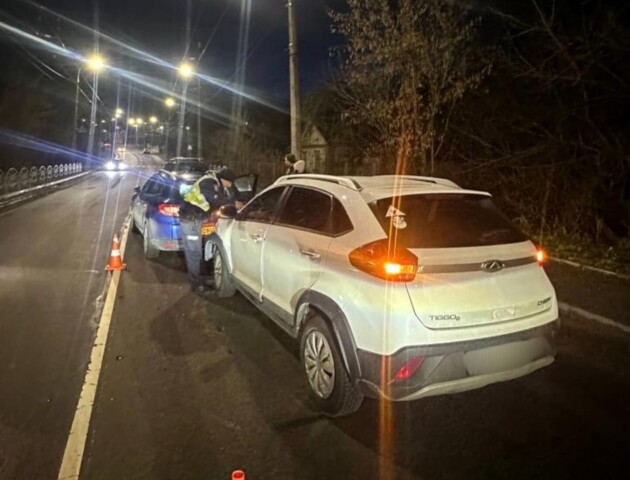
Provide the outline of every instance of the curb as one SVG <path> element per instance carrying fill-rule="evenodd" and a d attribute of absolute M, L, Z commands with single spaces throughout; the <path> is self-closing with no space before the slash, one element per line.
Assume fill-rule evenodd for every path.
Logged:
<path fill-rule="evenodd" d="M 625 280 L 630 280 L 630 275 L 618 273 L 616 272 L 578 263 L 573 261 L 563 259 L 555 257 L 549 257 L 550 260 L 555 262 L 569 265 L 574 267 L 592 271 L 602 274 L 611 276 L 619 278 Z"/>
<path fill-rule="evenodd" d="M 621 323 L 606 317 L 588 311 L 564 302 L 558 302 L 558 306 L 561 313 L 565 315 L 575 317 L 586 320 L 594 321 L 598 323 L 616 328 L 621 330 L 625 333 L 630 334 L 630 326 Z"/>

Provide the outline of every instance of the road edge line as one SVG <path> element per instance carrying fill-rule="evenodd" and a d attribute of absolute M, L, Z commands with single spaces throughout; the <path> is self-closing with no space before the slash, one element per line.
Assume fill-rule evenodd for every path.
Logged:
<path fill-rule="evenodd" d="M 626 333 L 630 334 L 630 326 L 621 323 L 598 314 L 593 313 L 576 306 L 563 302 L 558 302 L 559 311 L 564 314 L 570 316 L 576 316 L 583 319 L 592 321 L 619 329 Z"/>
<path fill-rule="evenodd" d="M 630 280 L 630 275 L 619 273 L 613 271 L 591 266 L 590 265 L 582 264 L 577 262 L 556 257 L 551 256 L 548 258 L 552 261 L 563 264 L 569 265 L 573 267 L 583 269 L 618 278 L 624 280 Z"/>
<path fill-rule="evenodd" d="M 93 346 L 90 355 L 90 359 L 67 440 L 57 480 L 78 479 L 81 467 L 99 380 L 107 341 L 119 283 L 121 271 L 114 271 L 110 280 L 106 298 L 100 318 Z M 121 260 L 124 256 L 130 228 L 131 215 L 129 213 L 122 227 L 123 232 L 120 246 Z"/>

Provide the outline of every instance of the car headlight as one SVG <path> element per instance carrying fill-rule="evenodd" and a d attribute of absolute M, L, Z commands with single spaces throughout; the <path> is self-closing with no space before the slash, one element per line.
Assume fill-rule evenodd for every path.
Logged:
<path fill-rule="evenodd" d="M 119 169 L 126 169 L 127 167 L 127 166 L 124 162 L 120 162 L 119 165 Z"/>
<path fill-rule="evenodd" d="M 108 161 L 107 163 L 106 161 L 105 168 L 108 170 L 113 170 L 115 169 L 115 165 L 113 161 Z"/>

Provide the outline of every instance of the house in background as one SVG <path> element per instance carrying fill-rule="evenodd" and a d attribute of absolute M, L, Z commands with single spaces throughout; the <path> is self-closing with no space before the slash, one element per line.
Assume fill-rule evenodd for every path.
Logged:
<path fill-rule="evenodd" d="M 310 173 L 329 173 L 329 154 L 330 150 L 328 142 L 319 128 L 313 124 L 309 124 L 303 133 L 301 147 L 301 158 L 306 162 L 306 171 Z"/>

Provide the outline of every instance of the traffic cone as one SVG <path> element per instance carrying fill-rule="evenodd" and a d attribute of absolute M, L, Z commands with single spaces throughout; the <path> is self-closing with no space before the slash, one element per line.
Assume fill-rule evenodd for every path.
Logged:
<path fill-rule="evenodd" d="M 125 269 L 126 264 L 122 263 L 118 235 L 114 234 L 112 245 L 112 249 L 110 257 L 109 263 L 106 267 L 106 271 L 116 271 Z"/>
<path fill-rule="evenodd" d="M 245 480 L 245 475 L 244 471 L 240 470 L 237 470 L 233 471 L 231 479 L 234 480 Z"/>

